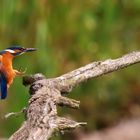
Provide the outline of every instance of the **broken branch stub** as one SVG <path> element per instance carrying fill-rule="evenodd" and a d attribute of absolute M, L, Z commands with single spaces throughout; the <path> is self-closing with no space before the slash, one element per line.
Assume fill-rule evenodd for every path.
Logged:
<path fill-rule="evenodd" d="M 36 75 L 27 77 L 27 76 L 23 78 L 25 85 L 27 85 L 31 84 L 30 89 L 30 93 L 31 97 L 29 100 L 29 104 L 26 111 L 26 119 L 24 123 L 20 129 L 16 132 L 14 133 L 10 139 L 11 140 L 44 140 L 48 139 L 55 133 L 59 131 L 62 132 L 76 128 L 85 125 L 86 123 L 81 122 L 79 123 L 75 121 L 62 117 L 58 117 L 57 110 L 57 105 L 70 107 L 71 108 L 79 108 L 79 106 L 80 102 L 66 97 L 61 96 L 61 91 L 57 88 L 56 84 L 58 84 L 53 80 L 49 80 L 45 79 L 43 75 L 39 74 Z M 22 133 L 21 135 L 19 134 Z"/>

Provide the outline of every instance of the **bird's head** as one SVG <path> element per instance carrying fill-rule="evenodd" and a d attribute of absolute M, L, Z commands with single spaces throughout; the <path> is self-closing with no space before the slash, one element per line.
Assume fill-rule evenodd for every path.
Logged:
<path fill-rule="evenodd" d="M 13 46 L 11 47 L 10 47 L 0 52 L 0 54 L 3 54 L 7 52 L 14 56 L 14 57 L 22 54 L 27 52 L 36 51 L 36 49 L 34 48 L 25 48 L 18 46 Z"/>

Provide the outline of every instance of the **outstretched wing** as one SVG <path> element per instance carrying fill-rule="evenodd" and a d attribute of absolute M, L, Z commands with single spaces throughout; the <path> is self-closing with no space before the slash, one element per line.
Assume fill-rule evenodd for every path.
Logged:
<path fill-rule="evenodd" d="M 6 78 L 3 72 L 0 72 L 0 87 L 1 99 L 5 99 L 7 96 L 7 83 Z"/>

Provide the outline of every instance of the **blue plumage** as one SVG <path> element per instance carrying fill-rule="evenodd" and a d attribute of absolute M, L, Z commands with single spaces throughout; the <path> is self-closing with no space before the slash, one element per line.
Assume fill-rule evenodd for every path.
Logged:
<path fill-rule="evenodd" d="M 13 45 L 10 47 L 6 49 L 15 50 L 23 50 L 23 48 L 21 46 L 17 45 Z"/>
<path fill-rule="evenodd" d="M 7 96 L 7 83 L 6 78 L 4 74 L 4 73 L 1 72 L 0 75 L 0 89 L 1 99 L 5 99 Z"/>

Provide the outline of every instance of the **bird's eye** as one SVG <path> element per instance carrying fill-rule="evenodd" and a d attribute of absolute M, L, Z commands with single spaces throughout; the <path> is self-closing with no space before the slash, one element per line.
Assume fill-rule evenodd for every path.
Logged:
<path fill-rule="evenodd" d="M 14 51 L 18 52 L 23 52 L 24 50 L 24 48 L 21 48 Z"/>

